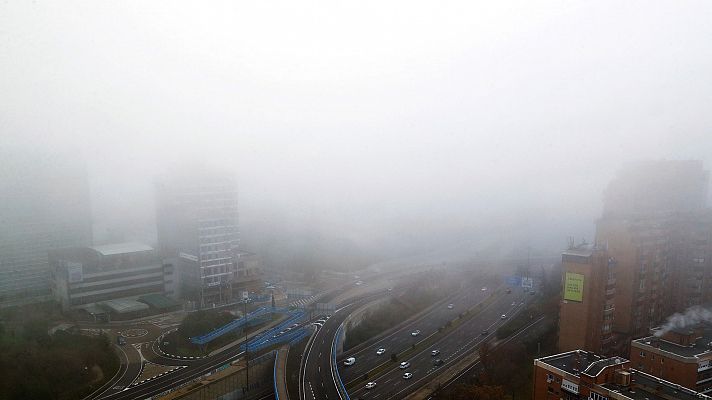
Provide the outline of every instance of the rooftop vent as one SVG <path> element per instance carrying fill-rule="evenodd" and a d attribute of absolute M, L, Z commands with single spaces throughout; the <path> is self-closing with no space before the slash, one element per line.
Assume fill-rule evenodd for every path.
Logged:
<path fill-rule="evenodd" d="M 615 372 L 615 383 L 621 386 L 625 387 L 630 386 L 631 380 L 631 376 L 629 372 L 620 370 Z"/>

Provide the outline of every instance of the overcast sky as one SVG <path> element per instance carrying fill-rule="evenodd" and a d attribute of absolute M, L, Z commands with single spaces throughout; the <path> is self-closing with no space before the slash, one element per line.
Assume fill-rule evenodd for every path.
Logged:
<path fill-rule="evenodd" d="M 7 1 L 0 1 L 0 133 L 3 144 L 70 148 L 87 158 L 98 218 L 125 213 L 132 216 L 152 213 L 150 185 L 154 176 L 181 160 L 202 158 L 236 171 L 241 185 L 242 219 L 255 222 L 265 215 L 277 214 L 357 234 L 386 228 L 395 221 L 424 230 L 439 224 L 471 227 L 485 221 L 522 221 L 535 224 L 531 234 L 552 229 L 556 235 L 589 235 L 601 207 L 601 190 L 623 163 L 639 159 L 703 159 L 709 170 L 712 158 L 712 1 L 352 1 L 214 1 L 210 2 L 152 1 Z"/>

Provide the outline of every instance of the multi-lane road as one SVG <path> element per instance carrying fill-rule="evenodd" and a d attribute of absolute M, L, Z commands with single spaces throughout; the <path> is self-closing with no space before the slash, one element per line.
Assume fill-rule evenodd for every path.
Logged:
<path fill-rule="evenodd" d="M 397 363 L 387 361 L 385 372 L 376 377 L 372 377 L 368 380 L 376 383 L 375 387 L 367 390 L 364 383 L 349 392 L 352 398 L 377 399 L 402 398 L 424 384 L 442 369 L 457 361 L 461 357 L 477 349 L 479 345 L 493 336 L 498 328 L 524 307 L 523 301 L 525 297 L 520 294 L 513 294 L 508 295 L 502 294 L 496 295 L 493 301 L 487 305 L 476 315 L 466 321 L 430 345 L 419 349 L 418 353 L 411 355 L 406 359 L 399 359 Z M 402 369 L 398 366 L 400 362 L 407 362 L 410 366 Z M 434 365 L 437 359 L 443 360 L 443 365 Z M 408 331 L 400 331 L 399 335 L 407 337 Z M 407 379 L 403 377 L 405 373 L 413 374 Z M 370 352 L 375 355 L 376 348 L 370 348 Z M 432 350 L 438 350 L 438 354 L 433 357 Z M 376 365 L 368 360 L 372 367 Z M 351 379 L 358 379 L 357 375 Z"/>
<path fill-rule="evenodd" d="M 347 352 L 339 357 L 341 377 L 346 382 L 351 382 L 355 379 L 360 378 L 371 369 L 380 364 L 389 360 L 391 354 L 398 354 L 432 334 L 447 323 L 469 308 L 482 301 L 490 295 L 490 291 L 481 291 L 479 287 L 473 290 L 463 290 L 451 296 L 440 302 L 428 312 L 415 320 L 404 324 L 396 330 L 357 352 Z M 348 357 L 355 357 L 357 362 L 353 365 L 343 369 L 343 360 Z M 386 349 L 383 355 L 376 355 L 376 350 L 380 348 Z M 421 332 L 416 336 L 411 335 L 416 330 Z M 449 309 L 447 304 L 452 304 L 453 308 Z"/>

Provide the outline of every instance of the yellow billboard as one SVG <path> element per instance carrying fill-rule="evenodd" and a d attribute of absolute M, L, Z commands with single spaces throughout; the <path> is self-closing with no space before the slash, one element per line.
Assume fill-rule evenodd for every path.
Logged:
<path fill-rule="evenodd" d="M 564 300 L 582 302 L 584 286 L 584 275 L 570 272 L 566 272 L 565 277 Z"/>

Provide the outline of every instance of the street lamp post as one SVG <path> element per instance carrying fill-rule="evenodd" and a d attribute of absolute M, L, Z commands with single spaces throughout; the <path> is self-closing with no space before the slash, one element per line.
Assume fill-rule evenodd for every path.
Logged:
<path fill-rule="evenodd" d="M 245 322 L 244 326 L 245 336 L 245 349 L 246 371 L 246 383 L 247 391 L 249 391 L 249 361 L 248 334 L 247 327 L 248 329 L 247 316 L 247 297 L 243 295 L 244 313 Z"/>

